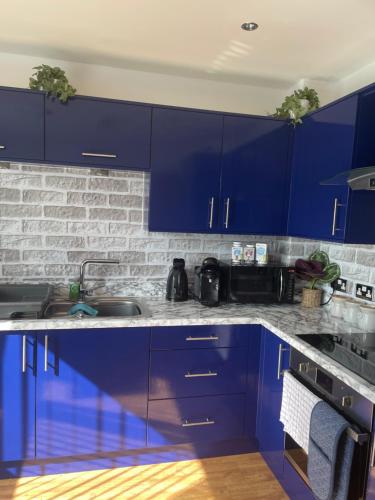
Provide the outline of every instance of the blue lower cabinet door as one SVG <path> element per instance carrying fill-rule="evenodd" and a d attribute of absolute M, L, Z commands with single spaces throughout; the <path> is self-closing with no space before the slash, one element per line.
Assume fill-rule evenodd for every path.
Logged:
<path fill-rule="evenodd" d="M 14 461 L 34 458 L 35 454 L 35 384 L 34 361 L 34 347 L 35 337 L 30 334 L 0 334 L 0 461 Z"/>
<path fill-rule="evenodd" d="M 151 356 L 150 383 L 150 399 L 159 399 L 194 396 L 246 392 L 247 360 L 247 349 L 239 348 L 203 349 L 160 351 L 152 351 Z"/>
<path fill-rule="evenodd" d="M 257 417 L 256 430 L 256 434 L 259 444 L 259 449 L 263 457 L 271 469 L 278 479 L 282 478 L 284 463 L 284 436 L 283 427 L 279 419 L 280 415 L 282 396 L 282 371 L 289 366 L 290 347 L 278 337 L 270 332 L 264 329 L 261 346 L 261 354 Z"/>
<path fill-rule="evenodd" d="M 187 443 L 199 443 L 205 441 L 218 441 L 243 437 L 244 433 L 245 399 L 244 395 L 230 395 L 226 396 L 211 396 L 192 398 L 185 398 L 149 401 L 148 426 L 148 438 L 147 443 L 149 447 Z"/>
<path fill-rule="evenodd" d="M 56 332 L 46 335 L 40 334 L 38 338 L 38 359 L 36 453 L 38 458 L 43 458 L 103 452 L 119 451 L 145 447 L 146 443 L 147 391 L 148 386 L 149 328 L 77 330 Z"/>

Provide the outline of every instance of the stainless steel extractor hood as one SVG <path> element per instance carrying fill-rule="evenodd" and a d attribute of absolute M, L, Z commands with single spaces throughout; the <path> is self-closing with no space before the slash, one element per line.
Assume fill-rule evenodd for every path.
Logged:
<path fill-rule="evenodd" d="M 321 185 L 348 185 L 353 190 L 360 190 L 375 191 L 375 165 L 367 167 L 349 170 L 341 173 L 329 179 L 320 182 Z"/>

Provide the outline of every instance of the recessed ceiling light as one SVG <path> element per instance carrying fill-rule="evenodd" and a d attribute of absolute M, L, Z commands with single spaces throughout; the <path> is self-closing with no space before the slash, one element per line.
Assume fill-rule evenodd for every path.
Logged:
<path fill-rule="evenodd" d="M 257 29 L 259 27 L 257 23 L 253 22 L 246 22 L 241 25 L 241 28 L 246 31 L 253 31 Z"/>

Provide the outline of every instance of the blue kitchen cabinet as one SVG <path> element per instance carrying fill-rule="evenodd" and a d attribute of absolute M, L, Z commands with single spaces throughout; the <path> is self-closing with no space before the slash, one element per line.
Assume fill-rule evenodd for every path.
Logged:
<path fill-rule="evenodd" d="M 29 459 L 33 459 L 35 455 L 35 393 L 34 350 L 35 336 L 26 334 L 13 333 L 0 335 L 0 461 L 13 461 Z"/>
<path fill-rule="evenodd" d="M 232 443 L 231 453 L 256 450 L 255 429 L 259 359 L 260 329 L 259 325 L 205 325 L 203 326 L 160 327 L 152 328 L 148 414 L 148 447 L 165 446 L 186 443 L 192 444 L 197 453 L 204 443 L 213 450 L 215 445 Z"/>
<path fill-rule="evenodd" d="M 188 110 L 156 108 L 153 113 L 151 160 L 151 181 L 149 227 L 150 231 L 162 231 L 246 234 L 285 234 L 287 216 L 289 181 L 289 167 L 288 160 L 290 127 L 283 121 L 259 117 L 232 116 Z"/>
<path fill-rule="evenodd" d="M 218 232 L 221 155 L 223 117 L 219 114 L 188 110 L 161 108 L 154 108 L 153 112 L 152 127 L 150 207 L 149 214 L 149 230 L 154 231 L 197 232 Z"/>
<path fill-rule="evenodd" d="M 38 358 L 36 420 L 36 458 L 47 458 L 107 452 L 115 452 L 146 447 L 146 427 L 149 353 L 149 328 L 126 328 L 124 329 L 108 329 L 57 331 L 38 334 Z"/>
<path fill-rule="evenodd" d="M 46 116 L 45 159 L 49 162 L 66 163 L 70 164 L 129 169 L 149 170 L 151 126 L 151 107 L 146 105 L 126 103 L 122 101 L 118 101 L 84 97 L 74 97 L 64 104 L 56 99 L 46 98 Z"/>
<path fill-rule="evenodd" d="M 0 160 L 23 160 L 28 161 L 43 160 L 44 156 L 44 96 L 42 93 L 29 91 L 18 89 L 0 88 Z"/>
<path fill-rule="evenodd" d="M 260 365 L 256 430 L 256 434 L 259 444 L 259 449 L 268 465 L 279 480 L 282 476 L 283 471 L 284 451 L 284 437 L 283 426 L 279 420 L 280 414 L 282 395 L 282 371 L 289 367 L 290 347 L 279 338 L 264 328 L 261 341 Z"/>
<path fill-rule="evenodd" d="M 223 151 L 221 205 L 220 226 L 224 233 L 241 234 L 262 234 L 283 235 L 286 231 L 289 189 L 290 179 L 288 158 L 292 128 L 286 122 L 269 118 L 240 116 L 224 116 Z"/>
<path fill-rule="evenodd" d="M 352 243 L 375 243 L 375 228 L 367 222 L 375 217 L 375 198 L 371 192 L 361 191 L 351 191 L 345 183 L 330 185 L 320 185 L 324 181 L 350 169 L 375 164 L 375 150 L 369 138 L 369 132 L 372 128 L 372 119 L 369 115 L 370 102 L 375 109 L 374 92 L 370 95 L 352 95 L 325 107 L 304 118 L 302 124 L 297 126 L 295 130 L 288 228 L 288 235 Z"/>
<path fill-rule="evenodd" d="M 259 449 L 264 459 L 272 471 L 292 500 L 314 500 L 310 489 L 284 456 L 284 433 L 282 424 L 279 420 L 281 407 L 283 381 L 282 372 L 289 368 L 290 356 L 290 346 L 268 330 L 263 328 L 261 344 L 257 416 L 256 425 L 256 436 L 258 440 Z"/>
<path fill-rule="evenodd" d="M 375 244 L 375 225 L 368 221 L 375 221 L 375 195 L 374 191 L 355 191 L 349 190 L 349 208 L 345 238 L 346 242 L 369 244 Z M 375 166 L 375 147 L 373 138 L 373 134 L 375 105 L 375 85 L 373 85 L 366 90 L 360 93 L 359 98 L 357 121 L 356 141 L 352 168 L 358 168 L 371 166 Z"/>

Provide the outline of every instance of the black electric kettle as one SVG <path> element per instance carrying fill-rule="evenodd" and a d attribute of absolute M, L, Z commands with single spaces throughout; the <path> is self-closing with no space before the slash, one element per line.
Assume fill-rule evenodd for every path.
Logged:
<path fill-rule="evenodd" d="M 168 300 L 175 301 L 184 301 L 188 300 L 188 282 L 187 275 L 185 269 L 185 259 L 175 258 L 173 261 L 173 265 L 169 273 L 167 282 L 166 297 Z"/>

